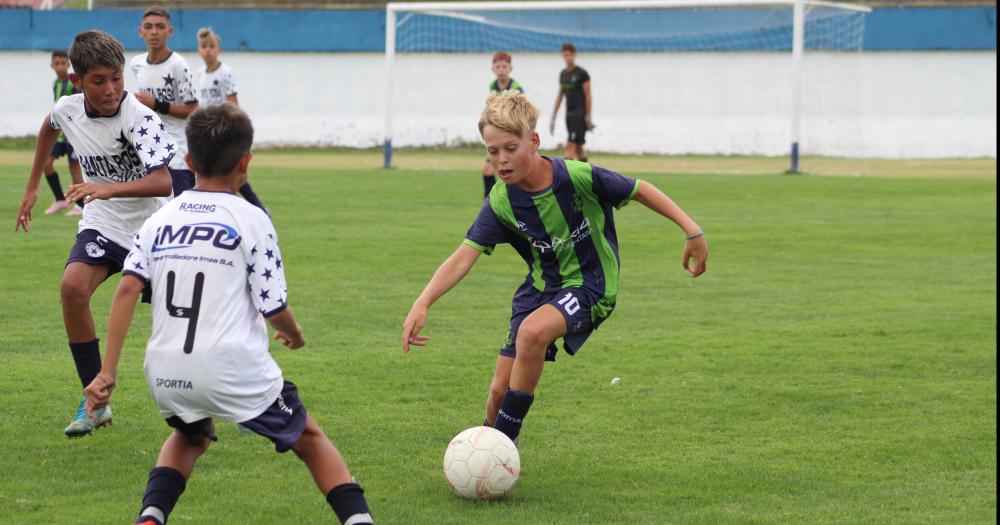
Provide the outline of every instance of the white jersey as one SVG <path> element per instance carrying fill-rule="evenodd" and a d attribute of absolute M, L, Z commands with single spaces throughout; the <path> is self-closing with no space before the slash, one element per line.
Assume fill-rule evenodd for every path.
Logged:
<path fill-rule="evenodd" d="M 148 52 L 132 58 L 131 68 L 137 79 L 139 91 L 151 95 L 154 99 L 175 104 L 185 104 L 196 101 L 191 71 L 185 58 L 173 51 L 167 59 L 159 63 L 153 64 L 148 61 Z M 178 153 L 170 164 L 171 169 L 189 169 L 183 158 L 188 151 L 185 131 L 186 119 L 163 114 L 161 117 L 168 133 L 172 136 L 179 149 Z"/>
<path fill-rule="evenodd" d="M 52 128 L 61 131 L 73 145 L 87 183 L 108 184 L 127 182 L 145 177 L 151 171 L 165 166 L 176 156 L 177 148 L 171 138 L 164 130 L 164 125 L 159 116 L 125 91 L 117 113 L 107 117 L 89 113 L 85 108 L 83 93 L 60 98 L 54 105 L 50 118 Z M 126 249 L 131 245 L 133 234 L 159 206 L 159 199 L 146 197 L 140 198 L 121 198 L 94 200 L 86 205 L 78 230 L 93 229 Z"/>
<path fill-rule="evenodd" d="M 282 372 L 269 354 L 269 335 L 263 318 L 280 312 L 287 306 L 287 293 L 282 262 L 273 225 L 264 212 L 234 194 L 187 190 L 160 209 L 136 232 L 134 245 L 124 265 L 124 272 L 151 283 L 153 330 L 146 348 L 145 371 L 151 392 L 164 417 L 178 416 L 187 423 L 209 417 L 235 422 L 247 421 L 261 414 L 276 400 L 283 386 Z"/>
<path fill-rule="evenodd" d="M 221 104 L 227 101 L 227 97 L 238 95 L 236 78 L 234 73 L 229 66 L 224 63 L 220 63 L 216 70 L 211 72 L 207 71 L 207 66 L 200 67 L 197 83 L 197 93 L 199 104 L 206 106 Z"/>

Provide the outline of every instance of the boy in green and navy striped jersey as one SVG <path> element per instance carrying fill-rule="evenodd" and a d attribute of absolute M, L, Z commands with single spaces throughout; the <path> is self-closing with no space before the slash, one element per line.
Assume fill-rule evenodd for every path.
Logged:
<path fill-rule="evenodd" d="M 404 322 L 402 340 L 404 351 L 427 344 L 428 338 L 418 334 L 426 322 L 428 307 L 463 279 L 482 253 L 490 254 L 497 244 L 509 243 L 528 264 L 528 275 L 513 297 L 510 327 L 506 341 L 500 351 L 487 403 L 486 422 L 516 441 L 546 360 L 555 360 L 555 341 L 562 337 L 564 349 L 571 355 L 578 351 L 592 331 L 610 316 L 615 306 L 619 280 L 619 258 L 613 211 L 634 199 L 682 227 L 687 239 L 682 258 L 683 265 L 695 278 L 705 272 L 708 253 L 703 231 L 689 216 L 652 184 L 623 176 L 584 162 L 546 158 L 537 154 L 540 142 L 536 127 L 539 111 L 523 95 L 509 91 L 491 96 L 478 124 L 492 165 L 504 183 L 494 186 L 462 244 L 440 267 L 416 301 Z"/>
<path fill-rule="evenodd" d="M 514 91 L 518 93 L 524 93 L 524 89 L 520 83 L 509 77 L 512 70 L 512 59 L 511 55 L 505 52 L 498 52 L 493 55 L 491 71 L 497 76 L 489 85 L 490 93 L 493 94 L 501 93 L 505 91 Z M 484 185 L 484 197 L 488 197 L 496 181 L 494 170 L 488 157 L 484 163 L 482 173 Z"/>
<path fill-rule="evenodd" d="M 61 133 L 43 166 L 45 177 L 54 195 L 54 202 L 45 210 L 45 214 L 52 214 L 68 207 L 72 207 L 66 214 L 78 216 L 82 214 L 82 208 L 84 204 L 81 198 L 75 204 L 66 200 L 59 177 L 54 165 L 56 159 L 63 156 L 67 156 L 70 171 L 73 184 L 79 184 L 83 182 L 82 173 L 75 153 L 72 146 Z M 60 98 L 77 93 L 69 75 L 69 62 L 68 53 L 62 50 L 52 51 L 51 60 L 51 67 L 57 76 L 52 85 L 54 102 L 58 102 Z"/>

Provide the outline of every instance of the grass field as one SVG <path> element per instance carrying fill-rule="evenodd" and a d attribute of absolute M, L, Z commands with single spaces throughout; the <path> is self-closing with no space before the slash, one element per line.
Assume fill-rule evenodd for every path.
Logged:
<path fill-rule="evenodd" d="M 681 231 L 636 203 L 617 213 L 623 274 L 618 309 L 575 358 L 561 354 L 545 373 L 522 437 L 522 478 L 504 502 L 485 504 L 458 500 L 447 491 L 440 466 L 451 435 L 481 421 L 485 393 L 509 311 L 510 295 L 524 275 L 524 265 L 509 248 L 481 260 L 468 279 L 430 310 L 431 346 L 403 355 L 399 343 L 400 323 L 436 266 L 457 246 L 480 205 L 480 151 L 401 152 L 396 170 L 381 171 L 379 152 L 276 151 L 256 154 L 251 181 L 272 210 L 287 266 L 291 301 L 305 329 L 308 345 L 301 351 L 272 348 L 287 377 L 296 382 L 310 412 L 336 442 L 366 490 L 376 518 L 382 524 L 996 523 L 996 160 L 903 162 L 806 159 L 809 176 L 782 175 L 782 159 L 617 157 L 594 155 L 595 162 L 653 182 L 673 197 L 707 229 L 711 256 L 707 274 L 694 281 L 680 268 Z M 40 215 L 50 198 L 43 190 L 30 236 L 11 232 L 31 152 L 0 149 L 2 236 L 0 367 L 0 523 L 131 523 L 139 508 L 148 470 L 169 430 L 159 417 L 142 378 L 142 349 L 151 327 L 147 308 L 139 308 L 123 359 L 113 427 L 70 441 L 62 435 L 81 395 L 59 316 L 58 280 L 76 229 L 69 217 Z M 220 441 L 203 457 L 170 523 L 334 523 L 335 518 L 294 455 L 277 455 L 265 439 L 237 434 L 232 425 L 219 425 Z M 103 286 L 91 302 L 101 335 L 117 276 Z"/>

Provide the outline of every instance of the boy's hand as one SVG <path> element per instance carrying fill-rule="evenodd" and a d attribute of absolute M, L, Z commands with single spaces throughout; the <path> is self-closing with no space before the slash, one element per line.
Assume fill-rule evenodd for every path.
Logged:
<path fill-rule="evenodd" d="M 585 117 L 586 130 L 592 130 L 596 127 L 595 126 L 592 121 L 590 116 L 589 115 Z"/>
<path fill-rule="evenodd" d="M 17 220 L 15 224 L 15 232 L 22 228 L 26 234 L 28 231 L 30 222 L 32 218 L 32 209 L 36 202 L 38 195 L 38 190 L 33 191 L 26 191 L 20 203 L 17 216 Z"/>
<path fill-rule="evenodd" d="M 144 105 L 152 109 L 155 104 L 155 100 L 152 96 L 147 93 L 143 92 L 137 92 L 133 95 Z"/>
<path fill-rule="evenodd" d="M 278 331 L 275 335 L 275 340 L 280 340 L 285 347 L 292 349 L 298 349 L 304 346 L 305 344 L 302 326 L 296 323 L 294 332 L 286 332 Z"/>
<path fill-rule="evenodd" d="M 410 345 L 419 346 L 425 346 L 430 337 L 418 335 L 420 331 L 424 326 L 427 319 L 427 308 L 418 305 L 414 305 L 408 314 L 403 324 L 402 343 L 404 352 L 409 352 Z"/>
<path fill-rule="evenodd" d="M 708 254 L 707 243 L 703 235 L 694 239 L 688 240 L 686 243 L 683 255 L 683 268 L 687 270 L 693 277 L 697 277 L 704 273 L 707 269 L 707 260 Z M 693 257 L 695 263 L 692 265 L 690 261 Z"/>
<path fill-rule="evenodd" d="M 109 404 L 112 392 L 116 385 L 115 381 L 113 377 L 107 377 L 102 373 L 97 376 L 84 390 L 84 394 L 86 397 L 86 409 L 88 416 L 94 411 L 104 407 Z"/>
<path fill-rule="evenodd" d="M 74 184 L 69 186 L 65 195 L 67 200 L 71 202 L 83 198 L 86 203 L 99 199 L 104 200 L 109 199 L 113 197 L 113 190 L 110 184 L 80 183 L 82 184 Z"/>

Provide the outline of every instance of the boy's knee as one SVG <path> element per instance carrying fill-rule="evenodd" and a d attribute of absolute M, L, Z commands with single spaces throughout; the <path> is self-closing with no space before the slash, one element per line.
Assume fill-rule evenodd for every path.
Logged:
<path fill-rule="evenodd" d="M 523 325 L 519 328 L 516 340 L 517 357 L 526 357 L 530 358 L 543 357 L 547 346 L 551 342 L 540 326 L 530 325 Z"/>
<path fill-rule="evenodd" d="M 499 381 L 495 379 L 491 384 L 489 393 L 491 402 L 501 402 L 505 395 L 508 388 L 508 384 L 504 382 Z"/>
<path fill-rule="evenodd" d="M 89 296 L 87 286 L 78 280 L 70 278 L 64 277 L 60 283 L 60 297 L 64 306 L 75 306 L 86 305 L 89 301 Z"/>

